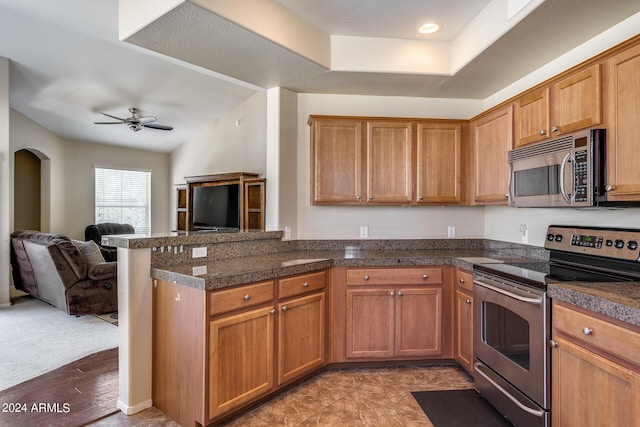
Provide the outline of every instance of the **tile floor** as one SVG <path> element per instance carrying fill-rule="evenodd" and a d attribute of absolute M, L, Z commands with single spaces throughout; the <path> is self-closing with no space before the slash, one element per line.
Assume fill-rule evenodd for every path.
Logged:
<path fill-rule="evenodd" d="M 308 426 L 383 426 L 388 427 L 433 426 L 410 393 L 414 391 L 461 389 L 473 388 L 472 378 L 457 366 L 407 366 L 384 368 L 356 368 L 327 370 L 291 389 L 223 424 L 225 427 Z M 121 426 L 125 427 L 178 426 L 154 408 L 132 416 L 119 413 L 89 425 L 101 427 Z"/>

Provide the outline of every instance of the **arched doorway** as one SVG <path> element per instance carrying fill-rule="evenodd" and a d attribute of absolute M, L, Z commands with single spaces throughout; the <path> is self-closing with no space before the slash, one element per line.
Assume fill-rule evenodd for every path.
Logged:
<path fill-rule="evenodd" d="M 28 149 L 22 149 L 15 152 L 14 163 L 14 210 L 13 215 L 14 221 L 13 230 L 41 230 L 41 226 L 42 222 L 41 217 L 41 187 L 42 177 L 41 158 Z"/>

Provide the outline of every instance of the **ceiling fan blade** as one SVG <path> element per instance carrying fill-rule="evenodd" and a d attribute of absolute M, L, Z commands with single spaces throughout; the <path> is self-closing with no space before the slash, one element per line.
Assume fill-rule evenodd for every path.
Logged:
<path fill-rule="evenodd" d="M 137 120 L 139 123 L 144 124 L 145 124 L 157 121 L 157 118 L 153 116 L 145 116 L 143 117 L 138 117 Z"/>
<path fill-rule="evenodd" d="M 99 112 L 102 114 L 106 116 L 114 119 L 119 120 L 122 122 L 125 122 L 125 119 L 120 118 L 103 112 Z"/>
<path fill-rule="evenodd" d="M 123 122 L 94 122 L 94 124 L 123 124 Z"/>
<path fill-rule="evenodd" d="M 165 125 L 153 123 L 143 123 L 142 126 L 149 128 L 157 129 L 162 130 L 171 130 L 174 128 L 173 127 Z"/>

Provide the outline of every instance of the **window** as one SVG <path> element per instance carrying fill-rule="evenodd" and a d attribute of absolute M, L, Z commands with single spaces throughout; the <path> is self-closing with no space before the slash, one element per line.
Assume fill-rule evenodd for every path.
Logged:
<path fill-rule="evenodd" d="M 111 222 L 132 224 L 136 233 L 150 234 L 150 205 L 151 171 L 145 171 L 99 168 L 95 167 L 95 223 Z"/>

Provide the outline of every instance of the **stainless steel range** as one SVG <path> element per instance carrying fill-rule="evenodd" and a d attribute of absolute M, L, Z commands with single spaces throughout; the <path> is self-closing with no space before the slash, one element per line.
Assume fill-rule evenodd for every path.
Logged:
<path fill-rule="evenodd" d="M 548 283 L 577 282 L 605 282 L 640 281 L 640 230 L 551 225 L 548 229 L 545 246 L 550 252 L 549 262 L 513 264 L 479 264 L 474 267 L 474 331 L 475 385 L 479 392 L 516 426 L 549 426 L 551 417 L 551 352 L 549 347 L 551 326 L 550 302 L 546 292 Z"/>

